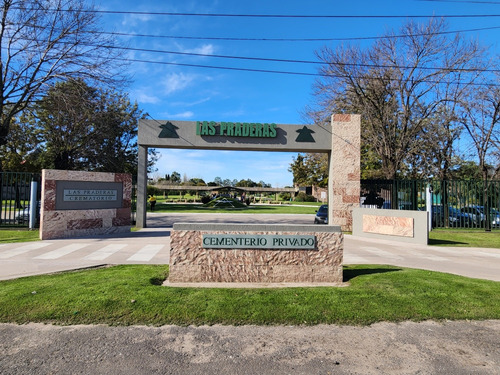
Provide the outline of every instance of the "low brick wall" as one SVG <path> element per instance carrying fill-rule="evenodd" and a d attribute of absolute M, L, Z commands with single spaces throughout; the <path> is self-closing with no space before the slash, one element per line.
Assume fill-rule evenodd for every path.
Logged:
<path fill-rule="evenodd" d="M 296 225 L 255 225 L 193 224 L 179 223 L 174 225 L 171 235 L 170 266 L 168 283 L 198 283 L 202 282 L 239 283 L 326 283 L 341 284 L 343 279 L 343 236 L 339 227 L 311 225 L 302 226 Z M 257 237 L 261 235 L 281 235 L 285 236 L 312 235 L 316 238 L 314 249 L 257 249 L 205 248 L 202 242 L 205 234 L 242 235 L 252 235 Z"/>
<path fill-rule="evenodd" d="M 42 195 L 40 233 L 40 239 L 44 240 L 49 239 L 100 235 L 114 233 L 129 232 L 131 227 L 131 205 L 132 183 L 130 174 L 96 172 L 53 170 L 42 170 Z M 109 184 L 117 193 L 113 200 L 103 201 L 84 202 L 80 201 L 66 202 L 62 189 L 70 190 L 71 185 L 77 186 L 78 190 L 90 189 L 94 186 L 100 186 L 103 191 Z M 100 204 L 105 208 L 99 208 Z"/>

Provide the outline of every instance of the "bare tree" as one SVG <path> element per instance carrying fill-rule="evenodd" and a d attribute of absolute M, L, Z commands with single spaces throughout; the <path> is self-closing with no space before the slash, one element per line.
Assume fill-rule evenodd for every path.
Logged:
<path fill-rule="evenodd" d="M 0 128 L 0 145 L 5 144 L 13 118 L 40 97 L 42 93 L 57 81 L 70 78 L 80 78 L 86 81 L 98 81 L 102 83 L 117 83 L 122 79 L 113 68 L 119 65 L 118 52 L 113 38 L 100 32 L 97 15 L 94 8 L 90 7 L 85 0 L 0 0 L 0 107 L 1 111 Z"/>
<path fill-rule="evenodd" d="M 498 76 L 484 77 L 483 86 L 477 87 L 470 91 L 461 103 L 461 120 L 470 140 L 472 147 L 477 158 L 484 182 L 483 189 L 483 205 L 485 209 L 486 219 L 486 230 L 491 229 L 491 224 L 489 214 L 490 203 L 488 198 L 489 194 L 489 179 L 495 178 L 500 173 L 500 162 L 499 158 L 500 152 L 500 90 Z"/>
<path fill-rule="evenodd" d="M 495 176 L 500 171 L 500 163 L 498 163 L 498 153 L 500 150 L 500 88 L 497 80 L 490 85 L 479 86 L 469 91 L 469 95 L 465 97 L 461 104 L 461 121 L 467 133 L 478 161 L 484 179 Z"/>
<path fill-rule="evenodd" d="M 479 65 L 482 61 L 483 51 L 476 42 L 466 41 L 458 35 L 451 38 L 444 33 L 446 26 L 442 20 L 432 19 L 426 25 L 418 24 L 411 21 L 404 25 L 397 35 L 391 32 L 377 40 L 370 48 L 364 50 L 356 46 L 341 46 L 334 50 L 326 47 L 317 53 L 318 58 L 324 63 L 320 70 L 322 77 L 315 83 L 315 93 L 317 97 L 317 108 L 312 114 L 317 122 L 334 111 L 354 111 L 362 115 L 363 123 L 362 139 L 364 143 L 374 150 L 381 160 L 385 178 L 395 178 L 404 168 L 404 164 L 408 157 L 424 152 L 418 143 L 426 131 L 431 131 L 433 122 L 441 113 L 453 111 L 451 106 L 446 112 L 442 109 L 457 101 L 463 93 L 465 88 L 477 79 Z M 452 126 L 452 118 L 447 114 L 448 118 L 440 121 Z M 456 133 L 442 131 L 443 135 L 449 134 L 456 138 Z"/>

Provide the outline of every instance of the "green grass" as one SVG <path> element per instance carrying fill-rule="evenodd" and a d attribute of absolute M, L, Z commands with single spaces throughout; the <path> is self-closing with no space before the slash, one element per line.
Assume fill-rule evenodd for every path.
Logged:
<path fill-rule="evenodd" d="M 310 214 L 314 215 L 318 207 L 311 207 L 295 205 L 252 205 L 241 208 L 232 208 L 228 207 L 224 208 L 214 207 L 206 207 L 202 204 L 178 204 L 156 203 L 155 212 L 167 213 L 169 212 L 184 213 L 233 213 L 278 214 Z M 311 220 L 312 223 L 313 218 Z"/>
<path fill-rule="evenodd" d="M 465 247 L 477 247 L 496 248 L 500 248 L 500 230 L 496 229 L 489 232 L 479 229 L 473 230 L 475 229 L 434 229 L 429 234 L 429 245 L 431 245 Z"/>
<path fill-rule="evenodd" d="M 289 203 L 293 205 L 311 206 L 315 206 L 317 208 L 323 204 L 327 204 L 326 203 L 320 202 L 299 202 L 293 201 L 291 202 L 283 202 L 285 203 Z"/>
<path fill-rule="evenodd" d="M 24 278 L 0 282 L 0 321 L 17 323 L 38 322 L 61 324 L 158 325 L 170 324 L 181 325 L 226 324 L 287 325 L 334 324 L 367 325 L 381 321 L 399 322 L 408 320 L 415 321 L 427 320 L 500 319 L 500 283 L 428 271 L 386 266 L 349 266 L 344 268 L 344 278 L 351 286 L 335 288 L 329 287 L 266 289 L 218 289 L 162 287 L 161 283 L 168 274 L 168 266 L 127 265 L 114 267 Z"/>
<path fill-rule="evenodd" d="M 35 241 L 39 240 L 39 230 L 20 230 L 2 229 L 0 232 L 0 243 L 9 243 L 20 242 Z"/>

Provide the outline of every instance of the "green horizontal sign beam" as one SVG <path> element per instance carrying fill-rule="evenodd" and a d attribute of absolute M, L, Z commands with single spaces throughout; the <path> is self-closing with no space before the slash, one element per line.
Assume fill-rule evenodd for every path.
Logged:
<path fill-rule="evenodd" d="M 204 234 L 202 237 L 202 247 L 205 248 L 228 249 L 269 249 L 314 250 L 316 247 L 316 239 L 314 235 L 274 235 L 242 234 Z"/>

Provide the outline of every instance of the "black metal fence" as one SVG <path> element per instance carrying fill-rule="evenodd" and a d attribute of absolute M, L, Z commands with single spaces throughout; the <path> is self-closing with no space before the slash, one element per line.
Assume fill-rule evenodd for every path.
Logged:
<path fill-rule="evenodd" d="M 500 181 L 466 180 L 459 181 L 415 180 L 361 180 L 361 204 L 365 207 L 374 207 L 382 209 L 415 210 L 426 210 L 428 196 L 432 203 L 432 221 L 433 227 L 450 227 L 477 228 L 500 230 Z M 10 172 L 0 172 L 0 227 L 28 227 L 29 221 L 29 210 L 31 191 L 31 181 L 37 181 L 36 201 L 40 201 L 41 193 L 40 174 L 36 173 Z M 134 180 L 132 195 L 132 221 L 135 222 L 136 191 L 136 184 Z M 39 207 L 37 207 L 37 219 L 39 219 Z"/>
<path fill-rule="evenodd" d="M 30 202 L 32 181 L 37 181 L 36 201 L 40 202 L 41 191 L 40 174 L 36 173 L 14 172 L 0 172 L 0 200 L 1 204 L 0 211 L 0 227 L 29 227 L 29 222 Z M 37 218 L 35 225 L 39 226 L 39 207 L 36 208 Z"/>
<path fill-rule="evenodd" d="M 448 181 L 426 180 L 361 180 L 361 206 L 377 207 L 383 209 L 414 210 L 426 210 L 428 197 L 430 197 L 432 206 L 432 221 L 433 227 L 452 227 L 492 229 L 500 229 L 500 181 L 488 180 L 458 180 Z"/>

